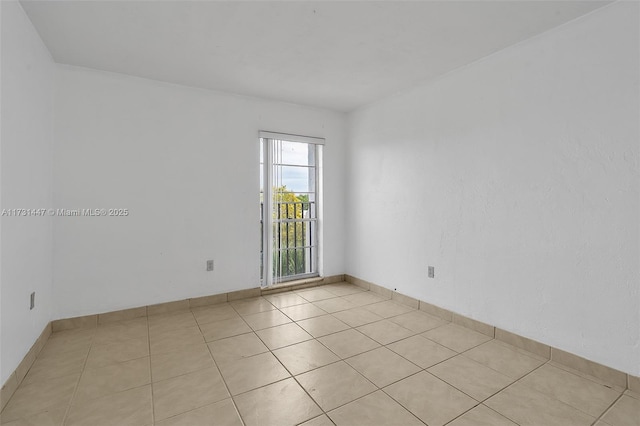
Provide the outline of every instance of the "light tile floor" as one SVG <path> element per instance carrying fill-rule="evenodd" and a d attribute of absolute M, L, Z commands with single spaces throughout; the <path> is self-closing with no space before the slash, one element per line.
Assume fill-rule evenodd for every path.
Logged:
<path fill-rule="evenodd" d="M 640 395 L 607 384 L 465 328 L 444 321 L 344 283 L 106 324 L 93 329 L 78 329 L 54 333 L 0 416 L 0 422 L 7 426 L 30 425 L 135 426 L 204 425 L 397 425 L 460 426 L 483 425 L 555 425 L 640 426 Z"/>

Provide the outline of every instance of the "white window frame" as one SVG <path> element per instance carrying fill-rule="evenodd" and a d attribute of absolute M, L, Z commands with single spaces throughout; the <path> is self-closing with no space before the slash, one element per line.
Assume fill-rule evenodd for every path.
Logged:
<path fill-rule="evenodd" d="M 259 140 L 264 138 L 263 149 L 263 188 L 264 193 L 263 202 L 263 248 L 263 273 L 260 285 L 264 288 L 284 282 L 322 276 L 324 267 L 323 259 L 323 147 L 326 139 L 321 138 L 265 131 L 259 131 Z M 315 260 L 317 267 L 317 271 L 309 274 L 298 274 L 285 279 L 281 279 L 274 282 L 273 259 L 274 253 L 272 241 L 274 236 L 272 215 L 266 212 L 273 212 L 272 181 L 273 151 L 270 144 L 273 140 L 304 143 L 315 145 L 316 149 L 315 153 L 316 211 L 316 251 Z"/>

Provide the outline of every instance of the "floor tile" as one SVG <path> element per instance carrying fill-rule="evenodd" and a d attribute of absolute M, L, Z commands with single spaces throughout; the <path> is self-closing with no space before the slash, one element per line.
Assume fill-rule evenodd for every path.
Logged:
<path fill-rule="evenodd" d="M 298 295 L 299 295 L 308 301 L 313 302 L 317 301 L 336 297 L 336 295 L 324 289 L 320 288 L 313 288 L 313 289 L 297 291 Z"/>
<path fill-rule="evenodd" d="M 486 401 L 485 405 L 522 426 L 544 425 L 549 426 L 574 426 L 591 425 L 596 419 L 583 412 L 533 389 L 521 383 L 515 383 Z"/>
<path fill-rule="evenodd" d="M 229 319 L 200 325 L 200 329 L 206 342 L 210 342 L 221 339 L 251 332 L 252 330 L 242 318 L 237 317 Z"/>
<path fill-rule="evenodd" d="M 384 318 L 388 318 L 393 317 L 413 311 L 413 309 L 405 305 L 389 300 L 385 301 L 376 303 L 370 305 L 366 305 L 364 308 L 375 314 L 380 316 Z"/>
<path fill-rule="evenodd" d="M 626 374 L 603 365 L 600 372 L 604 374 L 604 378 L 597 377 L 587 373 L 552 360 L 545 360 L 547 364 L 570 373 L 576 376 L 592 381 L 621 393 L 630 392 L 630 396 L 634 396 L 634 393 L 626 390 L 626 377 L 624 379 L 625 385 L 615 384 L 617 379 L 619 382 L 620 375 L 624 376 Z M 599 364 L 589 361 L 586 363 L 591 363 L 590 367 L 594 367 L 594 370 L 598 370 L 598 366 Z M 583 358 L 577 357 L 581 360 L 585 360 Z M 638 394 L 636 394 L 636 398 L 639 398 Z"/>
<path fill-rule="evenodd" d="M 515 379 L 519 379 L 546 362 L 536 355 L 495 340 L 491 340 L 464 353 L 466 357 L 470 358 L 499 372 Z"/>
<path fill-rule="evenodd" d="M 181 311 L 188 310 L 190 302 L 189 299 L 184 299 L 182 300 L 165 302 L 147 306 L 147 314 L 149 317 L 157 315 L 161 315 Z"/>
<path fill-rule="evenodd" d="M 334 426 L 334 423 L 324 414 L 322 415 L 317 417 L 300 424 L 300 426 Z"/>
<path fill-rule="evenodd" d="M 429 372 L 449 384 L 460 390 L 478 401 L 482 401 L 508 386 L 515 380 L 461 355 L 457 355 L 428 369 Z"/>
<path fill-rule="evenodd" d="M 187 327 L 197 326 L 197 324 L 193 315 L 189 309 L 185 311 L 177 311 L 164 314 L 155 315 L 148 317 L 149 332 L 152 333 L 155 331 L 167 331 Z"/>
<path fill-rule="evenodd" d="M 80 375 L 76 374 L 67 376 L 47 380 L 28 385 L 18 387 L 14 394 L 5 407 L 0 416 L 0 423 L 4 424 L 6 422 L 33 415 L 53 407 L 67 406 L 71 399 Z"/>
<path fill-rule="evenodd" d="M 346 363 L 341 361 L 307 372 L 296 377 L 298 381 L 318 404 L 325 411 L 331 410 L 361 397 L 376 390 L 375 386 Z"/>
<path fill-rule="evenodd" d="M 239 316 L 235 309 L 229 304 L 221 304 L 217 305 L 213 305 L 195 308 L 191 310 L 198 324 L 204 324 L 219 321 L 235 318 Z"/>
<path fill-rule="evenodd" d="M 153 422 L 152 411 L 152 406 L 151 385 L 144 386 L 113 394 L 100 398 L 89 401 L 83 404 L 73 405 L 69 411 L 65 424 L 65 426 L 85 426 L 89 425 L 112 426 L 140 426 L 149 425 Z"/>
<path fill-rule="evenodd" d="M 299 321 L 304 319 L 326 315 L 326 312 L 313 304 L 305 301 L 306 303 L 288 307 L 282 308 L 281 307 L 281 311 L 290 318 L 295 321 Z"/>
<path fill-rule="evenodd" d="M 208 344 L 211 352 L 216 362 L 220 362 L 253 356 L 261 353 L 268 352 L 268 348 L 264 344 L 257 336 L 254 332 L 248 333 L 214 341 Z"/>
<path fill-rule="evenodd" d="M 4 426 L 62 426 L 67 409 L 66 405 L 61 407 L 51 407 L 40 413 L 23 418 L 8 422 L 0 422 Z"/>
<path fill-rule="evenodd" d="M 85 348 L 75 351 L 62 353 L 55 356 L 51 356 L 44 358 L 37 358 L 22 381 L 25 385 L 53 378 L 71 375 L 77 375 L 82 372 L 88 352 Z"/>
<path fill-rule="evenodd" d="M 572 406 L 594 417 L 598 417 L 619 397 L 620 393 L 608 387 L 553 366 L 547 363 L 530 374 L 523 378 L 520 382 L 536 390 Z"/>
<path fill-rule="evenodd" d="M 208 368 L 162 381 L 153 383 L 153 393 L 155 420 L 158 421 L 228 398 L 229 394 L 219 373 L 216 368 Z"/>
<path fill-rule="evenodd" d="M 342 297 L 346 300 L 358 307 L 380 302 L 387 300 L 389 300 L 383 297 L 369 291 L 364 292 L 356 293 Z"/>
<path fill-rule="evenodd" d="M 378 387 L 384 387 L 420 371 L 421 368 L 410 362 L 388 349 L 383 347 L 349 358 L 345 361 Z"/>
<path fill-rule="evenodd" d="M 344 283 L 338 283 L 334 284 L 330 284 L 323 287 L 327 290 L 337 296 L 345 296 L 366 291 L 362 288 L 352 284 Z"/>
<path fill-rule="evenodd" d="M 313 302 L 314 305 L 327 312 L 332 313 L 346 310 L 356 307 L 351 303 L 345 299 L 338 297 L 327 299 Z"/>
<path fill-rule="evenodd" d="M 215 426 L 219 425 L 230 426 L 243 426 L 242 422 L 237 411 L 232 399 L 229 398 L 212 404 L 174 416 L 154 424 L 157 426 Z"/>
<path fill-rule="evenodd" d="M 290 323 L 257 331 L 256 333 L 261 340 L 265 343 L 268 348 L 272 350 L 309 340 L 314 338 L 295 323 Z"/>
<path fill-rule="evenodd" d="M 292 322 L 288 317 L 278 310 L 271 310 L 267 311 L 248 315 L 244 316 L 244 319 L 249 326 L 254 330 L 259 330 L 284 324 Z"/>
<path fill-rule="evenodd" d="M 424 371 L 384 388 L 385 392 L 430 426 L 439 426 L 443 425 L 478 404 L 477 402 L 468 396 L 444 382 L 427 372 Z"/>
<path fill-rule="evenodd" d="M 206 344 L 205 343 L 193 345 L 187 345 L 176 351 L 152 355 L 151 358 L 151 368 L 152 378 L 154 382 L 163 380 L 199 370 L 215 367 L 212 357 Z"/>
<path fill-rule="evenodd" d="M 273 351 L 274 354 L 292 375 L 297 375 L 323 366 L 338 361 L 341 359 L 316 340 L 311 340 L 283 348 Z"/>
<path fill-rule="evenodd" d="M 413 332 L 398 325 L 388 320 L 383 320 L 381 321 L 361 326 L 356 329 L 358 330 L 381 344 L 386 345 L 413 335 Z"/>
<path fill-rule="evenodd" d="M 380 346 L 378 343 L 358 331 L 354 329 L 350 329 L 325 336 L 317 340 L 341 358 L 347 358 L 376 348 Z"/>
<path fill-rule="evenodd" d="M 298 321 L 298 325 L 305 329 L 308 333 L 317 338 L 326 335 L 348 329 L 350 327 L 331 315 L 325 315 L 300 321 Z"/>
<path fill-rule="evenodd" d="M 49 340 L 54 339 L 56 340 L 61 338 L 68 339 L 82 339 L 90 337 L 95 336 L 98 327 L 97 322 L 95 326 L 85 326 L 59 330 L 53 331 L 50 335 Z M 84 318 L 94 317 L 90 314 L 89 316 L 83 317 L 78 317 L 78 321 L 82 322 Z M 93 321 L 89 320 L 88 322 L 90 323 Z"/>
<path fill-rule="evenodd" d="M 277 426 L 293 426 L 322 414 L 322 411 L 293 378 L 290 378 L 265 386 L 237 396 L 235 400 L 246 426 L 266 426 L 270 425 Z"/>
<path fill-rule="evenodd" d="M 94 328 L 66 330 L 52 334 L 0 417 L 0 423 L 9 426 L 55 426 L 72 425 L 121 425 L 160 426 L 225 424 L 234 425 L 297 425 L 317 426 L 375 424 L 477 426 L 552 425 L 640 426 L 640 395 L 613 386 L 532 353 L 422 312 L 347 283 L 337 284 L 266 296 L 99 324 Z"/>
<path fill-rule="evenodd" d="M 640 400 L 634 399 L 624 394 L 602 417 L 603 421 L 612 426 L 640 426 Z"/>
<path fill-rule="evenodd" d="M 626 395 L 637 400 L 640 400 L 640 394 L 639 392 L 635 392 L 629 389 L 628 389 L 623 393 Z M 631 378 L 632 377 L 628 378 L 631 379 Z"/>
<path fill-rule="evenodd" d="M 518 426 L 508 419 L 487 407 L 483 405 L 479 405 L 465 413 L 447 425 L 448 426 Z"/>
<path fill-rule="evenodd" d="M 129 343 L 131 340 L 143 338 L 149 338 L 149 334 L 147 317 L 130 320 L 117 322 L 98 326 L 92 343 L 101 345 L 125 343 Z"/>
<path fill-rule="evenodd" d="M 553 363 L 560 368 L 565 369 L 575 374 L 587 376 L 599 381 L 617 390 L 624 391 L 628 383 L 627 379 L 627 375 L 623 372 L 607 366 L 600 364 L 562 350 L 555 348 L 551 348 L 551 358 Z M 545 347 L 541 343 L 530 341 L 534 343 L 532 346 Z"/>
<path fill-rule="evenodd" d="M 356 327 L 378 321 L 383 319 L 383 318 L 367 310 L 363 307 L 357 307 L 359 308 L 354 308 L 344 311 L 337 312 L 332 315 L 352 327 Z"/>
<path fill-rule="evenodd" d="M 97 326 L 101 326 L 113 323 L 135 319 L 145 317 L 147 317 L 147 306 L 139 306 L 137 307 L 124 309 L 97 314 Z"/>
<path fill-rule="evenodd" d="M 93 344 L 86 361 L 86 368 L 96 368 L 127 361 L 147 356 L 149 356 L 149 342 L 147 338 L 132 339 L 126 343 L 120 343 L 105 345 Z"/>
<path fill-rule="evenodd" d="M 149 357 L 146 357 L 98 368 L 89 368 L 85 369 L 78 385 L 74 399 L 74 404 L 80 404 L 90 400 L 98 398 L 115 393 L 149 384 L 151 382 L 150 373 L 150 364 Z"/>
<path fill-rule="evenodd" d="M 382 391 L 378 391 L 329 412 L 328 414 L 333 421 L 338 426 L 366 425 L 387 426 L 396 426 L 400 425 L 407 426 L 421 426 L 425 425 L 421 421 Z"/>
<path fill-rule="evenodd" d="M 446 324 L 445 321 L 421 311 L 413 310 L 413 311 L 397 316 L 390 318 L 389 320 L 405 328 L 418 333 L 424 332 L 429 330 Z"/>
<path fill-rule="evenodd" d="M 262 297 L 255 298 L 235 300 L 230 303 L 239 315 L 248 315 L 256 313 L 263 312 L 276 309 L 277 308 L 266 299 Z"/>
<path fill-rule="evenodd" d="M 488 341 L 492 339 L 485 335 L 457 325 L 452 324 L 448 324 L 422 333 L 421 335 L 442 345 L 458 352 L 462 352 Z"/>
<path fill-rule="evenodd" d="M 61 332 L 53 333 L 48 340 L 38 356 L 40 358 L 44 358 L 52 355 L 56 356 L 61 353 L 78 351 L 83 349 L 88 351 L 93 341 L 96 332 L 94 328 L 87 330 L 81 330 L 76 333 L 72 333 L 77 330 L 70 330 Z"/>
<path fill-rule="evenodd" d="M 55 332 L 51 334 L 47 342 L 48 343 L 58 342 L 60 341 L 67 344 L 88 339 L 92 339 L 96 334 L 100 327 L 96 328 L 78 328 Z M 146 317 L 144 320 L 146 321 Z"/>
<path fill-rule="evenodd" d="M 294 292 L 288 292 L 284 293 L 281 293 L 265 297 L 269 302 L 279 309 L 296 305 L 309 303 L 308 301 L 300 296 Z"/>
<path fill-rule="evenodd" d="M 148 316 L 138 316 L 138 317 L 103 323 L 99 323 L 97 327 L 97 332 L 104 329 L 105 330 L 114 327 L 122 329 L 130 329 L 140 331 L 144 328 L 148 328 Z"/>
<path fill-rule="evenodd" d="M 203 343 L 204 341 L 203 337 L 198 326 L 193 326 L 150 334 L 150 352 L 152 355 L 161 353 L 174 351 L 182 349 L 184 346 Z"/>
<path fill-rule="evenodd" d="M 407 338 L 388 345 L 387 347 L 422 368 L 427 368 L 438 363 L 457 355 L 457 352 L 436 343 L 419 335 Z"/>
<path fill-rule="evenodd" d="M 236 395 L 286 378 L 290 377 L 289 373 L 280 363 L 274 355 L 269 352 L 256 355 L 251 357 L 225 361 L 218 364 L 227 385 L 232 395 Z"/>

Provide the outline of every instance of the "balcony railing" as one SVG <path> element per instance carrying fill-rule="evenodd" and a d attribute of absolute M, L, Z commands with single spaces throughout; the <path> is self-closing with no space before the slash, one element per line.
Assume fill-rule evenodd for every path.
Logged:
<path fill-rule="evenodd" d="M 315 201 L 282 201 L 274 203 L 273 218 L 273 239 L 271 243 L 273 248 L 273 272 L 278 281 L 285 281 L 317 273 L 316 248 L 317 242 L 315 236 L 316 224 L 315 209 Z M 264 213 L 264 203 L 260 204 L 261 239 L 261 279 L 264 272 Z"/>

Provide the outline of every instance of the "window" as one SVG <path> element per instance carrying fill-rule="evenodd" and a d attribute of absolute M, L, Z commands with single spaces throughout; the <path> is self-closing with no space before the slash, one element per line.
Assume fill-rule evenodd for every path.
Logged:
<path fill-rule="evenodd" d="M 262 132 L 260 136 L 260 186 L 261 254 L 261 278 L 262 286 L 268 286 L 282 282 L 320 275 L 320 242 L 319 221 L 321 209 L 321 164 L 323 139 Z"/>

